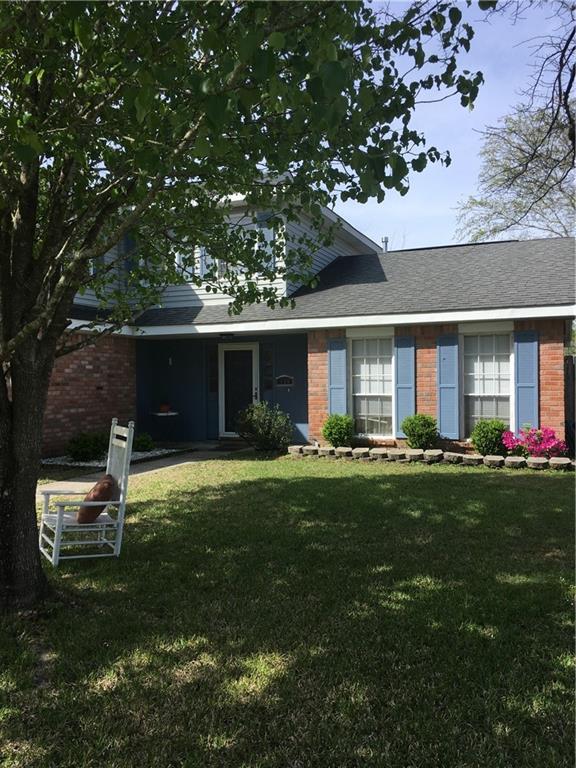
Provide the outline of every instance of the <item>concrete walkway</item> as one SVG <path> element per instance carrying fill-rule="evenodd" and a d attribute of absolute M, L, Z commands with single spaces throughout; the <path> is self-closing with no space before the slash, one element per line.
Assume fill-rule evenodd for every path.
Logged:
<path fill-rule="evenodd" d="M 243 453 L 252 449 L 249 448 L 235 449 L 229 451 L 208 447 L 184 453 L 170 455 L 156 459 L 136 463 L 131 465 L 129 473 L 130 477 L 155 473 L 178 466 L 190 464 L 201 461 L 214 460 L 229 456 L 236 453 Z M 45 490 L 56 491 L 61 495 L 72 492 L 87 493 L 92 487 L 105 473 L 102 469 L 83 473 L 80 468 L 77 476 L 61 481 L 54 480 L 37 486 L 36 501 L 42 501 L 43 497 L 41 491 Z"/>

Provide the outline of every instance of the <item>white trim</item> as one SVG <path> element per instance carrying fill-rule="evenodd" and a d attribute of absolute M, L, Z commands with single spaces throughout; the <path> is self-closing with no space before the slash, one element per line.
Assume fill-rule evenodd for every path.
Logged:
<path fill-rule="evenodd" d="M 510 426 L 510 431 L 514 434 L 516 434 L 516 413 L 515 404 L 516 406 L 515 397 L 516 393 L 515 370 L 515 342 L 513 330 L 510 333 L 510 414 L 509 422 Z M 538 402 L 538 411 L 540 407 L 540 402 Z"/>
<path fill-rule="evenodd" d="M 512 320 L 506 320 L 504 321 L 499 321 L 479 323 L 459 323 L 458 330 L 459 334 L 470 335 L 493 334 L 512 332 L 514 329 L 514 324 Z"/>
<path fill-rule="evenodd" d="M 396 363 L 396 345 L 393 338 L 392 345 L 392 439 L 396 440 L 397 430 L 396 407 L 397 378 L 396 371 L 397 366 Z M 417 382 L 415 377 L 414 388 L 415 398 L 416 400 L 417 392 Z M 414 366 L 415 376 L 416 378 L 416 366 Z M 414 348 L 414 353 L 416 356 L 416 348 Z"/>
<path fill-rule="evenodd" d="M 339 214 L 332 210 L 324 206 L 321 206 L 322 212 L 325 217 L 332 222 L 340 225 L 342 231 L 365 246 L 371 251 L 379 255 L 384 253 L 382 246 L 378 244 L 358 230 Z"/>
<path fill-rule="evenodd" d="M 275 332 L 280 331 L 381 326 L 421 325 L 498 320 L 505 320 L 559 317 L 563 318 L 576 317 L 576 305 L 558 305 L 556 306 L 505 308 L 501 309 L 452 311 L 446 312 L 331 317 L 303 319 L 286 319 L 209 324 L 161 325 L 127 329 L 129 334 L 139 336 L 155 336 L 204 335 L 228 333 L 236 333 Z M 69 328 L 73 330 L 76 322 L 81 326 L 87 323 L 73 320 Z"/>
<path fill-rule="evenodd" d="M 384 327 L 386 326 L 374 327 L 348 328 L 346 330 L 346 337 L 352 339 L 375 338 L 392 338 L 394 335 L 394 327 L 392 326 Z"/>
<path fill-rule="evenodd" d="M 252 343 L 222 343 L 218 345 L 218 392 L 219 414 L 219 437 L 236 437 L 238 433 L 225 431 L 225 376 L 224 378 L 225 354 L 226 351 L 252 351 L 252 378 L 253 402 L 259 402 L 260 398 L 259 355 L 259 343 L 256 342 Z"/>

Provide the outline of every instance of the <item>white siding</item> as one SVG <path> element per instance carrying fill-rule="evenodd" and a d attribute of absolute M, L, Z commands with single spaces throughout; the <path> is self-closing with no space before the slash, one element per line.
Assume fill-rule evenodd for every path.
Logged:
<path fill-rule="evenodd" d="M 162 307 L 176 307 L 224 304 L 229 304 L 232 298 L 224 293 L 207 292 L 205 288 L 189 284 L 170 286 L 165 288 L 159 303 Z M 285 282 L 279 279 L 272 284 L 277 287 L 278 292 L 283 295 L 285 288 Z M 258 281 L 263 285 L 266 284 L 262 281 Z"/>
<path fill-rule="evenodd" d="M 86 288 L 83 293 L 78 293 L 74 299 L 74 303 L 82 306 L 99 307 L 101 302 L 97 299 L 93 290 L 89 288 Z M 105 255 L 104 259 L 105 263 L 109 263 L 117 258 L 120 252 L 121 246 L 119 243 Z M 118 279 L 111 284 L 108 293 L 111 293 L 114 288 L 118 287 L 120 283 L 120 275 Z M 118 265 L 118 269 L 121 270 L 123 269 L 122 261 Z"/>
<path fill-rule="evenodd" d="M 351 256 L 363 253 L 361 243 L 353 242 L 343 231 L 336 229 L 333 242 L 329 247 L 321 246 L 312 257 L 312 274 L 317 274 L 337 258 L 343 256 Z M 314 229 L 311 220 L 302 219 L 298 222 L 292 222 L 287 225 L 287 247 L 290 248 L 290 243 L 297 245 L 298 239 L 303 236 L 313 237 Z M 289 282 L 287 290 L 289 296 L 302 286 L 302 282 Z"/>
<path fill-rule="evenodd" d="M 159 305 L 165 308 L 174 308 L 192 306 L 227 304 L 231 301 L 231 297 L 223 293 L 208 292 L 204 286 L 197 286 L 190 283 L 166 286 L 162 293 Z M 312 273 L 316 274 L 325 268 L 335 259 L 342 256 L 350 256 L 366 252 L 361 242 L 345 231 L 336 229 L 333 243 L 328 247 L 321 246 L 312 257 Z M 312 222 L 308 219 L 303 218 L 300 222 L 286 224 L 286 242 L 289 249 L 291 241 L 295 247 L 299 238 L 304 235 L 310 237 L 314 237 L 314 228 Z M 294 282 L 287 285 L 285 280 L 278 278 L 273 284 L 279 295 L 291 295 L 301 286 L 302 282 Z M 92 290 L 86 289 L 83 293 L 77 295 L 75 303 L 85 306 L 98 307 L 99 303 Z M 237 222 L 244 214 L 239 212 L 231 216 L 231 222 Z M 116 246 L 110 253 L 110 258 L 116 257 L 118 250 L 122 246 Z M 261 280 L 261 285 L 268 284 Z"/>
<path fill-rule="evenodd" d="M 221 304 L 229 304 L 232 298 L 224 293 L 208 292 L 204 286 L 197 286 L 191 283 L 167 286 L 164 290 L 159 305 L 165 308 Z M 285 291 L 285 281 L 282 279 L 276 279 L 273 284 L 276 288 L 279 295 L 284 295 Z M 231 223 L 237 223 L 245 214 L 239 212 L 230 218 Z M 261 285 L 269 285 L 270 283 L 261 280 L 257 282 Z M 246 225 L 251 224 L 247 218 Z"/>

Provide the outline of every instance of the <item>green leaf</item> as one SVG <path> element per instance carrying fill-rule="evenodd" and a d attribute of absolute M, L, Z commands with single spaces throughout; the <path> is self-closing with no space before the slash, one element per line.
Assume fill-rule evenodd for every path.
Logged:
<path fill-rule="evenodd" d="M 321 79 L 318 77 L 313 77 L 307 81 L 306 86 L 307 90 L 315 101 L 321 101 L 324 97 L 324 90 Z"/>
<path fill-rule="evenodd" d="M 427 164 L 427 158 L 426 154 L 422 152 L 418 156 L 417 158 L 412 159 L 411 164 L 413 171 L 420 172 L 424 170 Z"/>
<path fill-rule="evenodd" d="M 92 37 L 92 32 L 89 20 L 84 16 L 80 16 L 74 20 L 74 34 L 83 49 L 87 49 L 91 43 Z"/>
<path fill-rule="evenodd" d="M 136 112 L 136 118 L 139 123 L 143 123 L 146 117 L 151 110 L 153 102 L 153 93 L 150 88 L 142 87 L 139 91 L 135 99 L 134 104 Z"/>
<path fill-rule="evenodd" d="M 203 41 L 206 46 L 211 49 L 215 51 L 219 50 L 221 47 L 221 38 L 219 34 L 214 30 L 209 28 L 204 31 L 203 36 Z"/>
<path fill-rule="evenodd" d="M 340 62 L 334 61 L 330 61 L 322 64 L 320 68 L 320 73 L 326 94 L 330 97 L 334 97 L 340 94 L 347 84 L 347 78 L 346 73 Z"/>
<path fill-rule="evenodd" d="M 268 42 L 271 48 L 276 49 L 282 49 L 285 44 L 285 37 L 284 33 L 277 31 L 273 31 L 268 38 Z"/>
<path fill-rule="evenodd" d="M 274 52 L 270 49 L 259 49 L 253 56 L 254 65 L 253 66 L 253 72 L 256 79 L 262 82 L 267 80 L 273 75 L 275 62 L 275 57 Z"/>
<path fill-rule="evenodd" d="M 240 61 L 244 63 L 250 61 L 253 56 L 260 46 L 260 35 L 254 31 L 243 36 L 238 43 L 238 50 Z"/>
<path fill-rule="evenodd" d="M 440 32 L 442 31 L 445 25 L 445 18 L 443 14 L 436 12 L 432 13 L 432 23 L 435 31 Z"/>
<path fill-rule="evenodd" d="M 392 171 L 392 181 L 395 186 L 399 186 L 400 182 L 404 179 L 408 172 L 408 170 L 406 162 L 402 156 L 398 154 L 392 154 L 389 159 L 389 164 Z"/>
<path fill-rule="evenodd" d="M 454 6 L 450 8 L 448 13 L 451 24 L 455 26 L 459 24 L 462 18 L 462 13 L 460 9 Z"/>
<path fill-rule="evenodd" d="M 196 140 L 192 149 L 193 155 L 197 157 L 204 157 L 210 154 L 212 146 L 210 140 L 205 136 L 199 136 Z"/>
<path fill-rule="evenodd" d="M 225 121 L 225 112 L 228 100 L 228 97 L 224 94 L 215 94 L 206 100 L 205 108 L 207 116 L 214 127 L 221 128 Z"/>
<path fill-rule="evenodd" d="M 32 149 L 38 155 L 42 153 L 44 149 L 43 145 L 41 141 L 36 132 L 28 128 L 22 128 L 20 134 L 20 141 L 24 144 Z"/>
<path fill-rule="evenodd" d="M 325 59 L 328 61 L 338 61 L 338 52 L 336 47 L 333 42 L 329 42 L 325 47 L 323 51 Z"/>

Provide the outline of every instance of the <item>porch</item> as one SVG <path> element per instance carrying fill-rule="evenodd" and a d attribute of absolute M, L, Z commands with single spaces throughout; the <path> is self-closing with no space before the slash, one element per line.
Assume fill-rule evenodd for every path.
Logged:
<path fill-rule="evenodd" d="M 234 438 L 235 432 L 235 415 L 250 403 L 261 400 L 277 405 L 290 416 L 294 424 L 294 442 L 305 442 L 308 438 L 307 334 L 278 334 L 254 336 L 222 336 L 205 338 L 139 339 L 136 343 L 137 420 L 139 431 L 147 432 L 158 442 L 196 441 Z"/>

